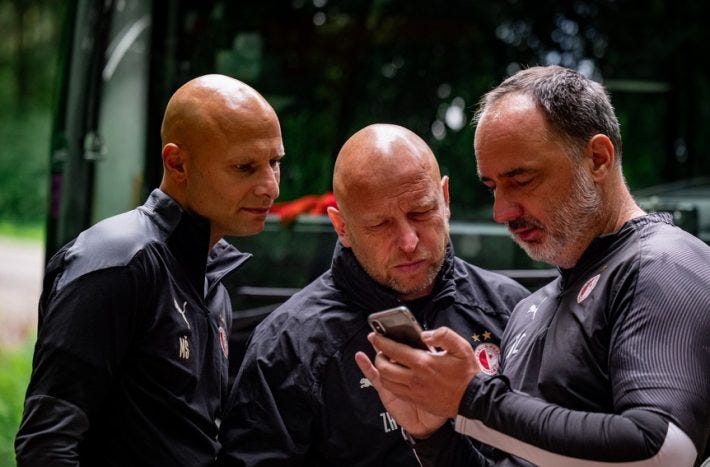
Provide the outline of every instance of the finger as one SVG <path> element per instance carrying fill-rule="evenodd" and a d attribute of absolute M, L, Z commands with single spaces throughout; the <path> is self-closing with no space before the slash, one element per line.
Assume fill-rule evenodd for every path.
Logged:
<path fill-rule="evenodd" d="M 357 352 L 355 355 L 355 360 L 357 365 L 365 377 L 374 385 L 376 381 L 379 381 L 379 374 L 378 370 L 372 363 L 368 356 L 363 352 Z"/>
<path fill-rule="evenodd" d="M 465 339 L 449 328 L 444 326 L 430 331 L 426 331 L 422 333 L 422 340 L 429 346 L 443 349 L 447 354 L 464 359 L 472 359 L 473 355 L 471 345 Z"/>
<path fill-rule="evenodd" d="M 389 359 L 386 355 L 378 352 L 374 364 L 378 371 L 380 383 L 386 390 L 396 395 L 401 399 L 410 402 L 417 400 L 423 388 L 427 395 L 429 388 L 421 384 L 422 374 L 427 375 L 423 379 L 429 379 L 430 371 L 425 368 L 419 374 L 415 371 Z"/>
<path fill-rule="evenodd" d="M 375 333 L 371 339 L 372 345 L 389 359 L 409 368 L 419 363 L 424 355 L 428 354 L 428 352 L 420 349 L 416 349 L 410 346 L 395 341 Z"/>
<path fill-rule="evenodd" d="M 370 380 L 382 398 L 385 393 L 390 393 L 400 399 L 407 401 L 411 401 L 411 389 L 408 384 L 406 377 L 402 377 L 400 374 L 404 367 L 389 362 L 386 357 L 379 354 L 375 362 L 375 367 L 377 374 L 376 381 Z M 380 370 L 380 366 L 384 366 L 384 371 Z"/>
<path fill-rule="evenodd" d="M 407 383 L 411 377 L 411 372 L 408 368 L 393 360 L 387 355 L 381 352 L 378 352 L 375 357 L 374 364 L 378 371 L 381 378 L 400 383 L 407 384 Z"/>
<path fill-rule="evenodd" d="M 368 340 L 376 352 L 380 352 L 381 351 L 376 345 L 374 339 L 376 335 L 376 333 L 372 332 L 370 332 L 367 337 Z"/>
<path fill-rule="evenodd" d="M 385 381 L 378 370 L 373 364 L 367 355 L 362 352 L 357 352 L 355 355 L 355 360 L 357 365 L 360 369 L 364 376 L 368 379 L 379 395 L 382 401 L 384 402 L 397 396 L 397 394 L 403 394 L 406 396 L 407 389 L 404 385 L 391 381 Z M 390 391 L 390 387 L 396 390 L 396 393 Z"/>

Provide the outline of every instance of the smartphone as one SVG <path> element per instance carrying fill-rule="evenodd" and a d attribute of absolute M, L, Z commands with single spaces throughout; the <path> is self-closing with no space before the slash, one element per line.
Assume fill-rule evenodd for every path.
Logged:
<path fill-rule="evenodd" d="M 428 346 L 421 340 L 420 335 L 422 328 L 408 308 L 404 305 L 393 308 L 373 313 L 368 316 L 368 322 L 371 328 L 376 332 L 395 341 L 417 348 L 425 350 L 430 350 Z"/>

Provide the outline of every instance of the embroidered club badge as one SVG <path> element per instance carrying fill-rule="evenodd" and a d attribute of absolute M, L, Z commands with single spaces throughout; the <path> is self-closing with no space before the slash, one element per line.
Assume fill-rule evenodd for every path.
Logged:
<path fill-rule="evenodd" d="M 588 297 L 591 293 L 595 287 L 600 277 L 600 274 L 597 274 L 586 282 L 585 283 L 580 290 L 577 297 L 577 303 L 580 303 Z"/>
<path fill-rule="evenodd" d="M 218 329 L 218 331 L 220 343 L 221 348 L 225 358 L 228 358 L 228 343 L 226 333 L 224 327 L 220 325 Z"/>
<path fill-rule="evenodd" d="M 479 365 L 481 371 L 488 375 L 497 375 L 499 367 L 500 351 L 498 346 L 492 343 L 484 343 L 477 346 L 474 351 L 475 358 Z"/>

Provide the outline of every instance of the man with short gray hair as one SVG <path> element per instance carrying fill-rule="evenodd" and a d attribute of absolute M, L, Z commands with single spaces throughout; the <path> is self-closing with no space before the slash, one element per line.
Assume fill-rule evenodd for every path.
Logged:
<path fill-rule="evenodd" d="M 493 215 L 531 257 L 557 265 L 560 277 L 517 304 L 502 340 L 501 375 L 491 377 L 481 373 L 465 342 L 445 327 L 423 333 L 424 342 L 443 351 L 429 354 L 372 334 L 369 339 L 378 351 L 374 366 L 364 353 L 356 356 L 360 368 L 377 389 L 389 412 L 419 441 L 413 445 L 424 465 L 471 465 L 469 445 L 456 450 L 449 439 L 456 431 L 498 448 L 501 454 L 490 459 L 502 465 L 583 466 L 595 465 L 693 465 L 706 457 L 710 427 L 710 246 L 675 226 L 669 213 L 644 213 L 633 199 L 622 176 L 620 133 L 611 103 L 602 86 L 573 71 L 555 66 L 530 68 L 513 75 L 484 97 L 476 117 L 475 150 L 479 178 L 494 193 Z M 438 431 L 432 428 L 432 416 L 440 416 Z"/>

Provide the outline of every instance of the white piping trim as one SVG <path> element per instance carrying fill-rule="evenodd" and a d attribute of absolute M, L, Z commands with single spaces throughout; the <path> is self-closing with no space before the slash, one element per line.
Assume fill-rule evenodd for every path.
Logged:
<path fill-rule="evenodd" d="M 641 461 L 611 463 L 578 459 L 547 451 L 495 430 L 488 427 L 478 420 L 469 419 L 459 415 L 455 421 L 455 428 L 457 432 L 462 433 L 475 439 L 538 465 L 557 467 L 598 467 L 607 466 L 642 467 L 665 467 L 669 466 L 680 467 L 686 466 L 692 467 L 697 457 L 697 451 L 691 439 L 676 425 L 669 423 L 667 434 L 661 449 L 652 457 Z"/>

